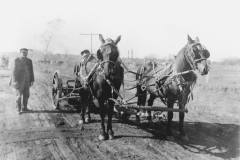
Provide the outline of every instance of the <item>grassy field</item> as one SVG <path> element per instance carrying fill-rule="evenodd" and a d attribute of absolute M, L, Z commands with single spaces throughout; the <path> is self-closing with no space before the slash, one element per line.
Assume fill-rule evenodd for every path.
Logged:
<path fill-rule="evenodd" d="M 198 76 L 198 80 L 195 90 L 194 88 L 195 95 L 195 99 L 193 105 L 197 109 L 202 110 L 202 112 L 213 112 L 216 114 L 222 115 L 226 113 L 226 114 L 238 116 L 240 115 L 240 83 L 239 85 L 240 77 L 240 65 L 231 65 L 213 64 L 210 69 L 208 84 L 206 81 L 206 77 Z"/>

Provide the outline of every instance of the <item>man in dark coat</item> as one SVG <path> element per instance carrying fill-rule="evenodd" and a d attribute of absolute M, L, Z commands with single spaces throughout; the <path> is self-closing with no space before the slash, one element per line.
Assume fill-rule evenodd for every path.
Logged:
<path fill-rule="evenodd" d="M 34 77 L 32 61 L 31 59 L 27 58 L 28 53 L 28 49 L 24 48 L 20 49 L 21 56 L 17 58 L 13 61 L 11 76 L 11 80 L 10 84 L 16 89 L 16 106 L 18 110 L 19 114 L 20 114 L 24 111 L 29 111 L 28 107 L 27 109 L 28 100 L 30 95 L 29 90 L 30 86 L 32 86 L 34 82 Z M 23 96 L 23 100 L 21 104 L 21 99 Z"/>

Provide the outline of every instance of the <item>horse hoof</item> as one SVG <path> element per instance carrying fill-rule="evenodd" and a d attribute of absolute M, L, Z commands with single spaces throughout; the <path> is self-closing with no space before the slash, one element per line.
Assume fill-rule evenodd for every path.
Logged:
<path fill-rule="evenodd" d="M 106 137 L 102 135 L 99 135 L 99 140 L 101 141 L 106 140 Z"/>
<path fill-rule="evenodd" d="M 167 136 L 167 140 L 170 141 L 174 142 L 172 141 L 174 141 L 174 137 L 172 136 Z"/>
<path fill-rule="evenodd" d="M 186 135 L 182 136 L 184 135 L 180 136 L 181 139 L 185 141 L 188 141 L 189 139 Z"/>
<path fill-rule="evenodd" d="M 109 135 L 109 140 L 113 140 L 114 139 L 114 135 Z"/>
<path fill-rule="evenodd" d="M 85 124 L 84 120 L 79 120 L 79 124 Z"/>
<path fill-rule="evenodd" d="M 89 118 L 85 118 L 85 122 L 87 123 L 90 123 L 91 121 L 91 119 Z"/>

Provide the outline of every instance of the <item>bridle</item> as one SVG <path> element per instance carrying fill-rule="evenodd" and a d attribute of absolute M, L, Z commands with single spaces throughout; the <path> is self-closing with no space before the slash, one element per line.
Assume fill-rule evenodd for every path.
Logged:
<path fill-rule="evenodd" d="M 113 67 L 111 71 L 110 69 L 110 74 L 114 74 L 114 70 L 116 69 L 117 65 L 117 63 L 113 61 L 109 60 L 103 60 L 105 61 L 100 61 L 99 65 L 98 66 L 98 76 L 101 76 L 108 84 L 111 88 L 111 93 L 113 98 L 113 93 L 115 92 L 122 100 L 123 98 L 116 89 L 113 84 L 111 80 L 107 77 L 106 78 L 106 74 L 104 73 L 106 73 L 103 65 L 106 63 L 111 63 L 115 65 Z M 100 53 L 103 54 L 103 50 L 104 46 L 108 45 L 109 44 L 114 45 L 112 46 L 116 47 L 116 50 L 114 51 L 113 52 L 116 52 L 117 51 L 119 55 L 119 51 L 117 46 L 113 43 L 106 43 L 102 45 L 99 50 L 100 50 Z M 111 52 L 105 53 L 106 54 L 109 56 L 111 53 L 112 55 L 112 50 Z"/>
<path fill-rule="evenodd" d="M 114 65 L 113 68 L 116 68 L 116 62 L 115 62 L 111 60 L 103 60 L 105 61 L 100 61 L 99 66 L 101 69 L 102 70 L 104 70 L 104 67 L 103 67 L 105 63 L 112 63 Z M 118 47 L 113 43 L 106 43 L 102 45 L 101 45 L 100 49 L 99 49 L 102 55 L 104 51 L 103 50 L 106 45 L 110 45 L 109 44 L 114 46 L 115 48 L 116 46 L 116 49 L 119 53 Z M 108 56 L 113 53 L 111 52 L 107 53 L 104 54 L 107 54 Z"/>
<path fill-rule="evenodd" d="M 196 42 L 192 44 L 188 44 L 186 47 L 186 52 L 184 54 L 185 57 L 192 68 L 193 70 L 198 69 L 197 64 L 199 62 L 203 60 L 207 60 L 207 59 L 204 55 L 203 50 L 206 50 L 206 48 L 198 42 Z M 198 53 L 200 56 L 201 57 L 197 59 L 194 57 L 196 57 L 194 52 L 193 49 L 193 48 L 195 45 L 199 45 L 204 49 L 199 50 L 201 49 L 198 49 L 199 52 Z"/>

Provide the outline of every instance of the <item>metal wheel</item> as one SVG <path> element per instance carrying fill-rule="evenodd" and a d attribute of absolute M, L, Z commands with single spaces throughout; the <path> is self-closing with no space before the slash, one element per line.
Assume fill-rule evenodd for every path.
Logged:
<path fill-rule="evenodd" d="M 59 102 L 60 100 L 58 99 L 62 97 L 62 81 L 59 77 L 58 73 L 56 72 L 55 72 L 53 77 L 53 81 L 52 94 L 51 93 L 52 99 L 52 104 L 54 108 L 54 109 L 58 109 L 60 105 L 59 106 Z"/>

